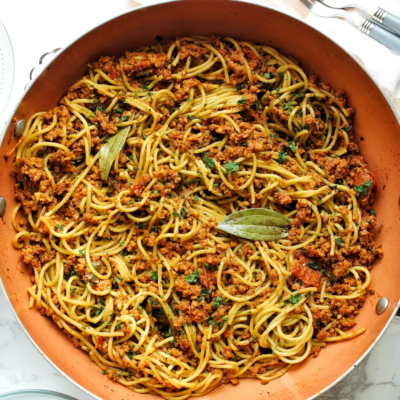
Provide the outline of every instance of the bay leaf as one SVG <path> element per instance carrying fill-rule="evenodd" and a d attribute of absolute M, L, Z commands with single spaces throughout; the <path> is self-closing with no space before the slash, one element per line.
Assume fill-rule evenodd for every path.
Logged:
<path fill-rule="evenodd" d="M 280 218 L 267 216 L 263 215 L 251 215 L 249 216 L 241 217 L 236 219 L 232 219 L 228 221 L 228 225 L 247 225 L 266 226 L 270 226 L 285 227 L 289 225 L 286 220 Z"/>
<path fill-rule="evenodd" d="M 266 241 L 283 239 L 288 236 L 288 234 L 285 228 L 290 225 L 290 220 L 284 215 L 272 210 L 259 208 L 257 209 L 253 209 L 243 210 L 233 213 L 223 220 L 217 227 L 219 229 L 236 236 L 252 240 Z"/>
<path fill-rule="evenodd" d="M 248 209 L 239 211 L 231 214 L 227 217 L 221 222 L 225 224 L 234 219 L 237 219 L 242 217 L 255 216 L 261 216 L 272 217 L 277 218 L 283 221 L 285 223 L 284 227 L 290 225 L 290 220 L 286 217 L 284 215 L 272 210 L 263 208 L 254 208 L 252 209 Z"/>
<path fill-rule="evenodd" d="M 113 163 L 125 144 L 126 139 L 131 127 L 131 124 L 121 129 L 113 136 L 101 147 L 100 152 L 100 156 L 99 165 L 101 172 L 101 178 L 105 180 L 107 179 L 111 168 Z"/>

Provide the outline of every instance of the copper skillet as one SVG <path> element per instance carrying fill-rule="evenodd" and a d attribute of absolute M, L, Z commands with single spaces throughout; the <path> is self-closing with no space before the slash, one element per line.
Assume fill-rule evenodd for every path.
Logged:
<path fill-rule="evenodd" d="M 335 88 L 346 90 L 350 105 L 356 109 L 355 128 L 357 135 L 366 138 L 360 144 L 362 153 L 370 163 L 370 169 L 376 173 L 379 190 L 375 207 L 379 221 L 384 227 L 377 240 L 383 244 L 384 258 L 376 263 L 372 274 L 374 295 L 369 297 L 363 310 L 357 318 L 358 327 L 367 327 L 366 333 L 353 340 L 329 345 L 316 359 L 309 359 L 301 365 L 293 367 L 289 373 L 265 386 L 254 380 L 242 380 L 239 386 L 225 385 L 207 395 L 208 399 L 227 398 L 237 400 L 246 398 L 259 399 L 270 397 L 281 400 L 314 398 L 344 376 L 366 355 L 382 334 L 398 308 L 400 292 L 400 269 L 397 264 L 400 257 L 399 203 L 400 185 L 400 127 L 393 110 L 385 97 L 369 75 L 355 59 L 327 37 L 301 21 L 270 8 L 243 2 L 227 0 L 184 0 L 138 8 L 103 24 L 86 34 L 64 49 L 30 86 L 15 112 L 17 119 L 26 118 L 36 112 L 53 108 L 71 84 L 84 74 L 87 62 L 92 61 L 103 55 L 118 55 L 154 41 L 156 35 L 166 38 L 213 33 L 270 45 L 299 60 L 308 74 L 315 74 Z M 30 284 L 28 274 L 24 272 L 19 252 L 12 247 L 13 228 L 10 221 L 15 202 L 13 196 L 14 176 L 12 172 L 12 160 L 5 161 L 4 154 L 15 145 L 16 139 L 11 137 L 15 125 L 11 123 L 0 150 L 0 193 L 7 201 L 7 208 L 0 230 L 0 272 L 10 303 L 29 337 L 52 364 L 84 390 L 100 399 L 157 398 L 153 396 L 136 394 L 103 376 L 97 366 L 90 362 L 88 355 L 74 347 L 50 319 L 42 318 L 36 310 L 28 310 L 27 288 Z M 379 317 L 374 310 L 378 301 L 383 295 L 389 299 L 389 307 Z"/>

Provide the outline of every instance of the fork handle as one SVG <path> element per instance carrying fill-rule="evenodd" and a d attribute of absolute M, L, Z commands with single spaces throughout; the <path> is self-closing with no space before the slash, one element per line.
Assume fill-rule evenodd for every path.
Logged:
<path fill-rule="evenodd" d="M 390 31 L 377 24 L 374 23 L 370 20 L 365 20 L 363 24 L 360 26 L 360 30 L 367 35 L 371 37 L 384 45 L 390 49 L 400 54 L 400 37 L 394 34 Z"/>
<path fill-rule="evenodd" d="M 383 26 L 391 30 L 398 35 L 400 35 L 400 18 L 393 14 L 388 12 L 382 8 L 378 8 L 378 9 L 374 14 L 372 17 L 373 20 L 379 23 Z"/>

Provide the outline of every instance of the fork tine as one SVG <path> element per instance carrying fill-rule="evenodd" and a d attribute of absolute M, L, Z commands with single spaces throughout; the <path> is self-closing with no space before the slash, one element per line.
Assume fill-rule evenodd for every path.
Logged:
<path fill-rule="evenodd" d="M 330 18 L 339 17 L 339 14 L 338 16 L 336 10 L 332 9 L 321 3 L 317 1 L 313 0 L 300 0 L 311 12 L 320 17 L 326 18 Z"/>

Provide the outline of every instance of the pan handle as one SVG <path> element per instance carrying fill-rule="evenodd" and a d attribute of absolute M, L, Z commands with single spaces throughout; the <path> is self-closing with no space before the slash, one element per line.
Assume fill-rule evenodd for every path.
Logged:
<path fill-rule="evenodd" d="M 61 50 L 61 48 L 57 48 L 53 50 L 53 51 L 45 53 L 40 57 L 38 65 L 37 65 L 31 69 L 29 76 L 29 81 L 25 86 L 25 90 L 31 81 L 34 79 L 34 73 L 38 68 L 43 66 L 44 62 L 45 63 L 52 58 L 51 55 L 56 53 Z"/>

